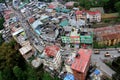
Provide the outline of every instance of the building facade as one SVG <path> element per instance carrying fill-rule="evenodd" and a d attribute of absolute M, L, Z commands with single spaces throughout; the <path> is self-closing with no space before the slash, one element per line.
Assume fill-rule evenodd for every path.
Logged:
<path fill-rule="evenodd" d="M 44 50 L 43 54 L 45 54 L 45 58 L 43 60 L 43 64 L 48 67 L 51 68 L 53 68 L 55 70 L 59 69 L 61 66 L 61 59 L 60 48 L 58 46 L 54 45 L 50 46 L 46 46 Z"/>
<path fill-rule="evenodd" d="M 79 49 L 79 50 L 76 57 L 74 62 L 72 63 L 71 67 L 73 71 L 74 77 L 75 75 L 76 80 L 85 80 L 86 78 L 87 72 L 90 65 L 90 60 L 92 52 L 92 50 L 90 49 Z"/>
<path fill-rule="evenodd" d="M 120 42 L 120 25 L 114 25 L 116 26 L 111 26 L 99 28 L 94 29 L 94 34 L 96 38 L 96 42 L 97 41 L 99 45 L 105 45 L 109 46 L 117 44 Z"/>
<path fill-rule="evenodd" d="M 86 14 L 88 22 L 100 22 L 101 20 L 101 15 L 100 11 L 86 11 Z"/>

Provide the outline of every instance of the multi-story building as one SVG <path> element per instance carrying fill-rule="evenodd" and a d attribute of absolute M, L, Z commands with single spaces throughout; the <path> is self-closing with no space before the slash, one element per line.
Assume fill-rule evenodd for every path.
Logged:
<path fill-rule="evenodd" d="M 45 57 L 43 61 L 45 66 L 50 67 L 48 68 L 53 68 L 55 70 L 59 69 L 61 66 L 61 60 L 62 62 L 61 58 L 60 49 L 58 46 L 54 45 L 50 46 L 46 46 L 44 50 L 43 54 L 45 54 Z"/>
<path fill-rule="evenodd" d="M 27 60 L 33 55 L 34 55 L 35 52 L 32 46 L 28 43 L 28 44 L 19 49 L 19 50 L 21 54 L 25 59 L 26 60 Z"/>
<path fill-rule="evenodd" d="M 94 29 L 94 34 L 96 38 L 96 41 L 98 41 L 98 44 L 101 45 L 106 45 L 111 46 L 109 45 L 114 45 L 120 42 L 120 25 L 114 25 L 116 26 L 112 26 L 99 28 Z"/>
<path fill-rule="evenodd" d="M 77 22 L 79 19 L 86 20 L 86 15 L 84 11 L 80 11 L 78 9 L 75 13 Z"/>
<path fill-rule="evenodd" d="M 3 16 L 5 21 L 3 25 L 4 27 L 2 34 L 4 34 L 2 36 L 5 41 L 10 41 L 12 37 L 12 35 L 10 33 L 10 25 L 18 20 L 16 19 L 18 18 L 14 17 L 14 14 L 11 10 L 7 9 L 3 11 Z"/>
<path fill-rule="evenodd" d="M 72 64 L 71 67 L 73 71 L 74 77 L 75 75 L 76 80 L 85 80 L 86 78 L 87 72 L 90 65 L 90 60 L 92 52 L 92 50 L 90 49 L 79 49 L 79 50 L 75 58 L 75 60 Z"/>
<path fill-rule="evenodd" d="M 27 38 L 26 34 L 24 30 L 19 24 L 20 23 L 15 23 L 13 24 L 12 24 L 10 28 L 11 28 L 11 33 L 14 39 L 22 46 L 26 45 L 26 44 L 30 42 L 27 40 Z"/>
<path fill-rule="evenodd" d="M 101 15 L 100 11 L 86 11 L 86 15 L 88 22 L 100 22 L 101 20 Z"/>

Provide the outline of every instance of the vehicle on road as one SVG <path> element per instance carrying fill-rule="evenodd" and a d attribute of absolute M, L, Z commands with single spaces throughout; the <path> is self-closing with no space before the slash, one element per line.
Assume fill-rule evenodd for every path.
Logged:
<path fill-rule="evenodd" d="M 120 49 L 118 49 L 118 53 L 120 53 Z"/>
<path fill-rule="evenodd" d="M 100 54 L 100 51 L 99 50 L 95 50 L 94 53 L 95 54 Z"/>
<path fill-rule="evenodd" d="M 110 56 L 109 52 L 107 52 L 103 55 L 106 57 L 110 57 L 111 55 Z"/>

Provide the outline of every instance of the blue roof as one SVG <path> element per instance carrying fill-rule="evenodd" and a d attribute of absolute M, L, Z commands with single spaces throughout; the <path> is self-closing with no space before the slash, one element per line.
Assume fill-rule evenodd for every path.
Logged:
<path fill-rule="evenodd" d="M 66 80 L 74 80 L 74 76 L 71 74 L 67 74 L 65 78 L 63 79 Z"/>
<path fill-rule="evenodd" d="M 100 75 L 100 70 L 96 69 L 94 72 L 94 74 L 98 75 L 99 73 Z"/>
<path fill-rule="evenodd" d="M 35 30 L 35 31 L 39 36 L 41 34 L 39 30 Z"/>

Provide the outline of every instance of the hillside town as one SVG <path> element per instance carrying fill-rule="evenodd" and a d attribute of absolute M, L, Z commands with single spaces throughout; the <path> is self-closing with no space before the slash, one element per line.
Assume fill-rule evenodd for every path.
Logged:
<path fill-rule="evenodd" d="M 106 65 L 105 61 L 111 61 L 120 56 L 120 48 L 115 46 L 114 48 L 107 48 L 107 46 L 109 46 L 116 45 L 120 43 L 120 24 L 111 25 L 102 27 L 93 28 L 94 23 L 99 25 L 103 18 L 104 11 L 102 7 L 94 8 L 89 9 L 91 10 L 82 9 L 81 11 L 79 7 L 74 7 L 74 1 L 67 2 L 64 4 L 56 0 L 52 2 L 42 2 L 35 0 L 30 0 L 30 2 L 28 2 L 24 3 L 19 0 L 13 0 L 12 3 L 7 5 L 1 4 L 2 8 L 1 14 L 3 15 L 5 21 L 3 25 L 5 29 L 1 30 L 2 36 L 5 41 L 5 42 L 9 42 L 12 38 L 20 45 L 19 51 L 23 57 L 26 61 L 28 63 L 34 67 L 34 68 L 38 68 L 39 66 L 43 64 L 43 69 L 47 72 L 53 77 L 57 76 L 59 78 L 62 80 L 107 80 L 103 78 L 105 76 L 112 79 L 112 75 L 116 73 L 116 72 L 107 65 Z M 102 49 L 98 48 L 94 48 L 95 42 L 97 42 L 96 46 L 97 45 L 100 45 L 100 47 L 104 47 Z"/>

